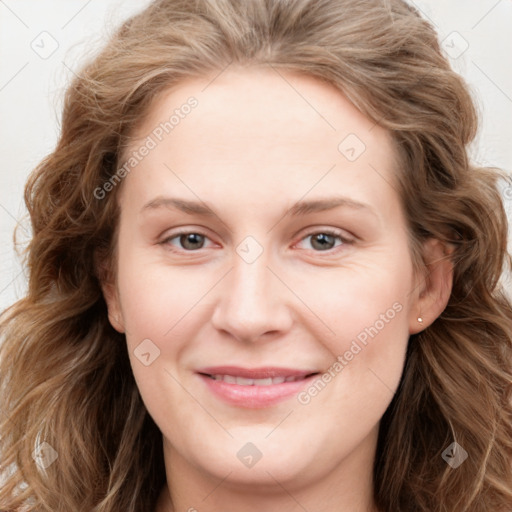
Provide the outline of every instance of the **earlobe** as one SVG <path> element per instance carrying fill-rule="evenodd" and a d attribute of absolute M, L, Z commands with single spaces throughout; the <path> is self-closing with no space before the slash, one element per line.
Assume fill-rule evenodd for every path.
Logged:
<path fill-rule="evenodd" d="M 114 284 L 110 283 L 102 283 L 101 286 L 103 293 L 104 298 L 107 305 L 109 322 L 115 330 L 121 333 L 125 333 L 125 329 L 122 315 L 119 300 L 119 295 L 117 290 Z"/>
<path fill-rule="evenodd" d="M 107 306 L 109 322 L 115 330 L 121 333 L 125 332 L 124 323 L 119 300 L 119 294 L 111 268 L 108 263 L 109 259 L 105 251 L 96 250 L 94 254 L 94 270 L 102 291 L 103 296 Z"/>
<path fill-rule="evenodd" d="M 451 257 L 454 248 L 448 247 L 440 241 L 431 237 L 424 244 L 423 249 L 423 253 L 425 264 L 425 270 L 417 287 L 415 304 L 412 305 L 410 314 L 409 325 L 409 331 L 411 335 L 421 331 L 433 323 L 445 309 L 450 297 L 453 281 L 453 263 Z"/>

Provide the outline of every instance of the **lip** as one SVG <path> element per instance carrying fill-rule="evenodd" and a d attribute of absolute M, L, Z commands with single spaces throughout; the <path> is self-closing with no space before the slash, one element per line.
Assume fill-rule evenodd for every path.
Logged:
<path fill-rule="evenodd" d="M 236 407 L 255 409 L 269 407 L 279 403 L 295 395 L 321 373 L 313 369 L 309 370 L 275 367 L 248 368 L 233 366 L 218 366 L 214 367 L 201 368 L 196 372 L 207 387 L 216 397 Z M 210 375 L 227 375 L 249 379 L 288 378 L 294 377 L 294 381 L 263 385 L 254 384 L 244 385 L 211 379 Z"/>

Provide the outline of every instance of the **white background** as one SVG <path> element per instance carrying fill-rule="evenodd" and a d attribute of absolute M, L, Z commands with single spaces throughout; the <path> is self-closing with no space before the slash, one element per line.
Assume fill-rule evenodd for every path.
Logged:
<path fill-rule="evenodd" d="M 13 247 L 12 234 L 17 221 L 28 227 L 23 202 L 23 187 L 29 173 L 54 146 L 58 137 L 61 102 L 66 84 L 82 58 L 97 50 L 123 19 L 148 4 L 147 0 L 0 0 L 0 300 L 0 311 L 22 296 L 26 288 L 26 280 Z M 418 0 L 413 2 L 434 25 L 448 52 L 452 52 L 452 65 L 469 83 L 481 115 L 481 129 L 472 150 L 473 159 L 480 164 L 497 166 L 512 171 L 512 70 L 510 54 L 512 47 L 512 0 Z M 512 198 L 508 198 L 505 205 L 512 221 Z M 454 58 L 455 53 L 467 47 L 463 54 Z M 57 49 L 50 55 L 46 55 L 53 47 Z"/>

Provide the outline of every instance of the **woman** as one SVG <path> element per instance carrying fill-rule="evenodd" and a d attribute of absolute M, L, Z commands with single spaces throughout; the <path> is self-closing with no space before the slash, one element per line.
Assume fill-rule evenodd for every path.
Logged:
<path fill-rule="evenodd" d="M 1 455 L 5 479 L 0 495 L 0 510 L 61 511 L 299 511 L 506 511 L 512 507 L 512 306 L 498 280 L 510 257 L 506 250 L 507 220 L 496 184 L 501 171 L 471 166 L 465 149 L 477 130 L 475 111 L 465 85 L 442 56 L 432 27 L 402 1 L 158 1 L 123 24 L 102 52 L 82 69 L 67 91 L 60 139 L 54 152 L 39 165 L 28 182 L 25 197 L 34 228 L 27 261 L 30 274 L 28 295 L 3 313 L 1 357 L 2 400 Z"/>

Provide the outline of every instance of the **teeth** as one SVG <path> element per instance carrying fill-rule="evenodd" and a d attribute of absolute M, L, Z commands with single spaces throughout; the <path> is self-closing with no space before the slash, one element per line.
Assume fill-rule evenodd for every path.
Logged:
<path fill-rule="evenodd" d="M 236 377 L 236 384 L 241 385 L 252 385 L 256 382 L 252 379 L 240 377 Z M 227 375 L 226 377 L 228 377 Z"/>
<path fill-rule="evenodd" d="M 275 384 L 281 384 L 285 382 L 291 382 L 302 379 L 302 377 L 298 377 L 290 376 L 285 378 L 284 376 L 269 378 L 254 379 L 228 375 L 210 375 L 211 378 L 217 381 L 223 381 L 227 383 L 248 386 L 252 385 L 263 386 L 269 386 Z"/>
<path fill-rule="evenodd" d="M 273 379 L 271 378 L 265 378 L 261 379 L 254 379 L 254 385 L 265 386 L 272 385 L 273 383 Z"/>

